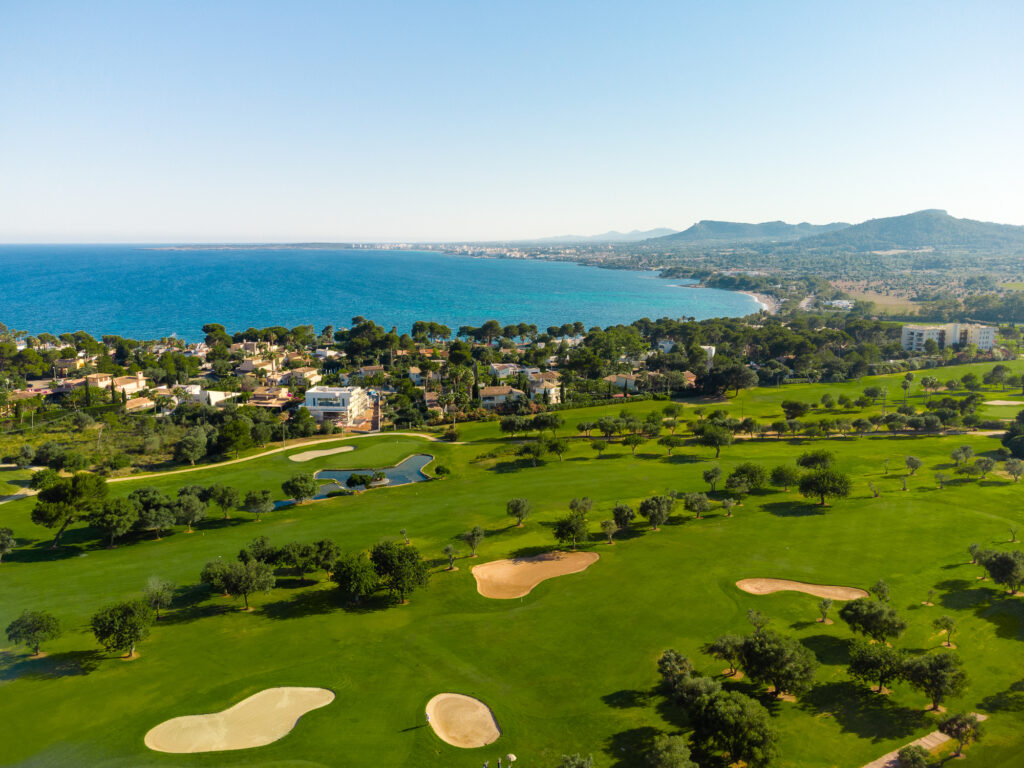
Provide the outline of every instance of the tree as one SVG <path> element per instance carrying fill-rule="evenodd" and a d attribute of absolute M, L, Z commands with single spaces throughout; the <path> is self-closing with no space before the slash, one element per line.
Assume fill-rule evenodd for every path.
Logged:
<path fill-rule="evenodd" d="M 719 482 L 723 474 L 721 469 L 716 465 L 706 470 L 702 473 L 702 477 L 705 482 L 709 484 L 711 493 L 715 492 L 717 483 Z"/>
<path fill-rule="evenodd" d="M 711 509 L 711 503 L 706 494 L 694 492 L 686 494 L 683 499 L 685 509 L 694 514 L 695 518 L 699 519 Z"/>
<path fill-rule="evenodd" d="M 2 562 L 3 557 L 10 553 L 16 547 L 16 541 L 12 529 L 4 527 L 0 527 L 0 562 Z"/>
<path fill-rule="evenodd" d="M 236 418 L 222 426 L 218 433 L 218 445 L 225 454 L 233 450 L 237 459 L 240 451 L 251 447 L 253 443 L 251 432 L 251 426 L 246 419 Z"/>
<path fill-rule="evenodd" d="M 850 477 L 834 469 L 819 469 L 805 474 L 800 477 L 799 484 L 800 493 L 807 498 L 820 497 L 820 506 L 827 506 L 827 498 L 842 498 L 849 495 L 851 484 Z"/>
<path fill-rule="evenodd" d="M 888 583 L 881 579 L 880 578 L 874 585 L 870 587 L 868 591 L 878 599 L 883 602 L 889 602 L 890 598 L 890 589 Z"/>
<path fill-rule="evenodd" d="M 593 507 L 593 501 L 587 496 L 581 498 L 577 497 L 574 498 L 570 501 L 569 506 L 570 511 L 580 513 L 585 520 L 589 514 Z"/>
<path fill-rule="evenodd" d="M 800 473 L 796 468 L 789 465 L 780 465 L 773 468 L 770 474 L 770 478 L 771 484 L 777 487 L 782 487 L 784 491 L 789 491 L 790 486 L 797 484 L 800 478 Z"/>
<path fill-rule="evenodd" d="M 659 734 L 655 737 L 647 754 L 647 761 L 651 768 L 699 768 L 699 766 L 690 759 L 690 751 L 684 736 Z"/>
<path fill-rule="evenodd" d="M 108 651 L 124 651 L 129 658 L 134 655 L 136 645 L 147 638 L 155 617 L 153 609 L 143 600 L 137 600 L 117 603 L 105 607 L 91 617 L 91 628 L 96 639 Z"/>
<path fill-rule="evenodd" d="M 240 502 L 240 494 L 238 490 L 233 487 L 218 483 L 209 487 L 206 492 L 207 500 L 215 505 L 221 510 L 224 519 L 228 519 L 228 514 L 229 510 L 237 508 Z"/>
<path fill-rule="evenodd" d="M 608 443 L 604 441 L 600 440 L 591 441 L 591 448 L 598 454 L 598 458 L 600 458 L 601 454 L 609 448 Z"/>
<path fill-rule="evenodd" d="M 818 604 L 818 609 L 821 615 L 820 621 L 824 623 L 828 621 L 828 614 L 833 604 L 832 600 L 828 598 L 823 598 Z"/>
<path fill-rule="evenodd" d="M 933 621 L 933 627 L 941 632 L 945 632 L 946 635 L 945 644 L 948 648 L 952 646 L 951 638 L 956 628 L 956 623 L 953 617 L 947 615 L 943 615 Z"/>
<path fill-rule="evenodd" d="M 286 567 L 292 567 L 301 581 L 305 581 L 305 575 L 315 567 L 316 551 L 312 544 L 295 542 L 289 542 L 280 549 L 279 562 Z"/>
<path fill-rule="evenodd" d="M 160 610 L 169 607 L 172 603 L 176 586 L 173 582 L 167 581 L 155 576 L 151 576 L 148 580 L 144 592 L 144 599 L 149 606 L 155 611 L 155 619 L 160 620 Z"/>
<path fill-rule="evenodd" d="M 608 519 L 601 522 L 601 528 L 607 539 L 609 545 L 614 544 L 614 536 L 618 529 L 618 526 L 614 519 Z"/>
<path fill-rule="evenodd" d="M 1024 552 L 1016 550 L 1013 551 L 992 551 L 986 552 L 983 558 L 979 552 L 978 560 L 986 570 L 994 582 L 1006 586 L 1013 595 L 1024 585 Z"/>
<path fill-rule="evenodd" d="M 701 705 L 694 715 L 694 741 L 708 751 L 718 749 L 728 753 L 728 763 L 742 762 L 749 768 L 763 768 L 771 763 L 777 753 L 777 733 L 766 708 L 750 697 L 734 691 L 717 691 L 712 695 L 699 698 Z"/>
<path fill-rule="evenodd" d="M 1012 476 L 1014 483 L 1017 483 L 1022 475 L 1024 475 L 1024 461 L 1016 458 L 1011 458 L 1006 460 L 1004 467 L 1008 474 Z"/>
<path fill-rule="evenodd" d="M 657 531 L 661 525 L 667 521 L 671 514 L 675 505 L 675 501 L 671 496 L 665 495 L 660 495 L 647 498 L 642 501 L 639 507 L 639 515 L 647 519 L 653 530 Z"/>
<path fill-rule="evenodd" d="M 175 506 L 171 498 L 154 487 L 147 486 L 134 490 L 127 498 L 138 505 L 139 511 L 136 527 L 141 529 L 154 531 L 156 539 L 159 539 L 162 531 L 171 528 L 175 522 Z"/>
<path fill-rule="evenodd" d="M 962 669 L 962 661 L 954 652 L 921 654 L 907 663 L 907 678 L 911 685 L 931 699 L 933 709 L 937 710 L 943 701 L 950 697 L 954 697 L 962 693 L 966 686 L 966 675 Z"/>
<path fill-rule="evenodd" d="M 648 440 L 643 436 L 639 434 L 631 434 L 625 436 L 622 441 L 624 445 L 630 447 L 632 455 L 635 457 L 637 448 Z"/>
<path fill-rule="evenodd" d="M 881 693 L 886 685 L 904 678 L 906 666 L 906 654 L 902 651 L 889 647 L 883 643 L 872 644 L 860 639 L 853 641 L 850 646 L 850 662 L 848 670 L 850 675 L 866 683 L 878 683 L 877 693 Z"/>
<path fill-rule="evenodd" d="M 938 730 L 945 735 L 957 741 L 958 745 L 954 757 L 961 757 L 964 747 L 975 741 L 979 740 L 983 734 L 982 725 L 974 713 L 958 713 L 950 716 L 942 721 L 939 725 Z"/>
<path fill-rule="evenodd" d="M 734 494 L 737 498 L 736 503 L 741 505 L 743 496 L 750 492 L 751 489 L 745 476 L 732 474 L 727 478 L 725 486 L 726 490 Z"/>
<path fill-rule="evenodd" d="M 517 522 L 517 527 L 523 527 L 523 522 L 530 514 L 532 509 L 532 505 L 527 499 L 520 497 L 516 497 L 509 500 L 506 505 L 506 509 L 507 515 L 515 518 Z"/>
<path fill-rule="evenodd" d="M 51 468 L 45 468 L 32 473 L 29 480 L 29 487 L 35 490 L 40 491 L 50 487 L 61 481 L 61 477 L 58 471 Z"/>
<path fill-rule="evenodd" d="M 448 559 L 449 564 L 447 570 L 451 571 L 454 570 L 454 562 L 457 555 L 457 551 L 453 544 L 448 543 L 443 549 L 443 553 Z"/>
<path fill-rule="evenodd" d="M 992 471 L 996 466 L 996 462 L 992 457 L 983 456 L 976 459 L 975 465 L 980 472 L 981 478 L 985 479 L 988 473 Z"/>
<path fill-rule="evenodd" d="M 58 529 L 51 547 L 54 550 L 59 544 L 60 539 L 66 529 L 77 520 L 88 517 L 99 508 L 105 499 L 108 491 L 105 478 L 87 472 L 79 472 L 71 478 L 62 478 L 39 492 L 38 501 L 32 511 L 31 516 L 33 522 L 44 527 Z"/>
<path fill-rule="evenodd" d="M 296 504 L 301 504 L 307 500 L 312 498 L 316 495 L 317 489 L 317 484 L 313 475 L 308 473 L 299 473 L 294 475 L 288 480 L 281 484 L 282 490 L 288 496 L 294 499 Z"/>
<path fill-rule="evenodd" d="M 922 746 L 915 744 L 911 744 L 900 749 L 898 753 L 898 759 L 900 768 L 928 768 L 929 764 L 929 754 Z"/>
<path fill-rule="evenodd" d="M 418 588 L 426 585 L 429 580 L 429 573 L 426 566 L 415 547 L 402 545 L 391 541 L 379 542 L 371 549 L 370 558 L 382 584 L 387 587 L 389 591 L 397 596 L 399 602 L 405 602 L 406 596 Z"/>
<path fill-rule="evenodd" d="M 771 683 L 774 689 L 773 694 L 776 698 L 785 692 L 797 695 L 805 693 L 813 686 L 814 675 L 818 665 L 814 654 L 797 641 L 766 629 L 746 637 L 740 650 L 741 665 L 744 671 L 753 681 L 764 684 Z"/>
<path fill-rule="evenodd" d="M 277 582 L 271 564 L 253 560 L 244 563 L 238 562 L 228 564 L 224 574 L 224 590 L 233 596 L 242 596 L 244 601 L 244 610 L 249 611 L 248 597 L 257 592 L 266 592 L 273 588 Z"/>
<path fill-rule="evenodd" d="M 667 455 L 671 458 L 673 450 L 682 447 L 685 442 L 681 436 L 675 435 L 668 435 L 659 439 L 657 444 L 661 445 L 667 449 Z"/>
<path fill-rule="evenodd" d="M 630 525 L 635 516 L 635 512 L 629 505 L 623 504 L 617 504 L 612 511 L 613 519 L 619 530 L 626 530 Z"/>
<path fill-rule="evenodd" d="M 478 547 L 485 537 L 485 531 L 479 526 L 474 526 L 471 530 L 463 534 L 463 538 L 471 550 L 471 557 L 476 557 Z"/>
<path fill-rule="evenodd" d="M 379 582 L 377 571 L 365 552 L 350 553 L 340 558 L 333 567 L 332 578 L 338 585 L 340 591 L 344 594 L 354 603 L 358 604 L 360 600 L 371 594 L 377 589 Z"/>
<path fill-rule="evenodd" d="M 587 537 L 586 523 L 585 518 L 581 512 L 573 511 L 568 515 L 556 522 L 554 529 L 554 533 L 556 540 L 561 544 L 570 543 L 574 552 L 578 542 L 585 541 Z"/>
<path fill-rule="evenodd" d="M 200 497 L 191 493 L 179 493 L 175 506 L 174 514 L 177 523 L 186 525 L 187 531 L 192 533 L 193 527 L 205 518 L 207 509 L 206 504 L 202 501 Z"/>
<path fill-rule="evenodd" d="M 567 439 L 563 438 L 553 438 L 545 440 L 544 447 L 548 452 L 558 455 L 559 461 L 562 461 L 562 457 L 569 449 L 569 443 Z"/>
<path fill-rule="evenodd" d="M 231 564 L 229 562 L 219 559 L 207 563 L 202 570 L 200 576 L 201 583 L 208 585 L 213 591 L 228 594 L 228 570 Z M 247 561 L 250 558 L 243 558 Z"/>
<path fill-rule="evenodd" d="M 62 633 L 59 620 L 49 612 L 25 610 L 20 616 L 12 621 L 6 628 L 6 635 L 9 642 L 13 644 L 24 645 L 32 649 L 32 656 L 38 656 L 40 652 L 40 647 L 42 643 L 59 638 Z"/>
<path fill-rule="evenodd" d="M 274 510 L 274 503 L 270 491 L 266 490 L 261 490 L 257 491 L 250 491 L 246 493 L 243 501 L 244 509 L 255 516 L 257 522 L 261 521 L 263 515 L 270 513 Z"/>
<path fill-rule="evenodd" d="M 89 524 L 103 532 L 108 538 L 108 548 L 114 548 L 116 539 L 129 531 L 137 522 L 140 510 L 139 505 L 129 498 L 125 497 L 104 500 L 102 506 L 89 517 Z"/>
<path fill-rule="evenodd" d="M 705 647 L 704 652 L 729 665 L 727 674 L 734 675 L 741 656 L 741 651 L 744 640 L 742 636 L 735 634 L 724 634 Z"/>
<path fill-rule="evenodd" d="M 543 456 L 545 449 L 543 445 L 539 443 L 532 443 L 532 442 L 521 446 L 517 452 L 517 455 L 527 457 L 530 461 L 532 466 L 536 467 L 539 459 Z"/>
<path fill-rule="evenodd" d="M 919 468 L 923 466 L 923 462 L 919 458 L 912 456 L 906 456 L 904 462 L 909 471 L 909 475 L 914 475 Z"/>
<path fill-rule="evenodd" d="M 729 480 L 735 479 L 734 483 L 741 481 L 750 490 L 756 490 L 764 487 L 768 482 L 768 472 L 760 465 L 750 462 L 744 462 L 737 466 L 729 476 Z"/>
<path fill-rule="evenodd" d="M 182 463 L 186 461 L 192 464 L 206 456 L 208 441 L 206 432 L 200 425 L 187 430 L 175 447 L 175 458 Z"/>
<path fill-rule="evenodd" d="M 827 469 L 832 467 L 835 463 L 835 454 L 827 450 L 817 450 L 805 452 L 796 459 L 796 463 L 799 467 L 807 469 Z"/>
<path fill-rule="evenodd" d="M 19 469 L 26 469 L 33 464 L 35 460 L 36 452 L 34 447 L 28 444 L 22 444 L 14 458 L 15 466 Z"/>
<path fill-rule="evenodd" d="M 715 448 L 716 451 L 715 458 L 719 458 L 721 448 L 732 444 L 734 440 L 732 432 L 725 428 L 712 424 L 707 424 L 699 434 L 698 441 L 702 446 Z"/>
<path fill-rule="evenodd" d="M 841 619 L 849 625 L 850 629 L 873 639 L 879 643 L 884 643 L 888 639 L 894 639 L 900 636 L 907 627 L 907 622 L 886 602 L 869 600 L 868 598 L 859 598 L 849 602 L 841 608 L 839 614 Z"/>

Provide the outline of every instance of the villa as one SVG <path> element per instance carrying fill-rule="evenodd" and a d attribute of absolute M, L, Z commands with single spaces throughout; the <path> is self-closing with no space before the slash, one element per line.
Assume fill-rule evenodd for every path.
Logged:
<path fill-rule="evenodd" d="M 291 403 L 292 401 L 289 391 L 286 387 L 272 386 L 261 386 L 256 388 L 252 391 L 248 404 L 257 407 L 272 409 L 280 409 Z"/>
<path fill-rule="evenodd" d="M 363 415 L 371 406 L 367 391 L 360 387 L 341 387 L 313 386 L 305 392 L 304 406 L 317 422 L 331 421 L 344 425 L 352 425 L 362 420 Z"/>
<path fill-rule="evenodd" d="M 525 392 L 506 385 L 494 386 L 482 387 L 480 390 L 481 406 L 485 408 L 494 408 L 500 405 L 525 397 Z"/>

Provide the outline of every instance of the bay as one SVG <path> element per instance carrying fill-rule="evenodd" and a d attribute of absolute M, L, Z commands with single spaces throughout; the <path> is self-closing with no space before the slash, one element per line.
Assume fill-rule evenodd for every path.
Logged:
<path fill-rule="evenodd" d="M 355 315 L 404 332 L 417 320 L 435 320 L 456 330 L 461 325 L 478 326 L 492 318 L 503 324 L 528 322 L 541 328 L 580 320 L 587 327 L 631 322 L 639 318 L 744 316 L 760 309 L 755 300 L 743 294 L 713 289 L 681 287 L 688 281 L 659 279 L 654 273 L 584 267 L 573 263 L 515 259 L 481 259 L 429 251 L 298 248 L 170 248 L 138 245 L 0 245 L 0 323 L 31 333 L 83 330 L 97 337 L 107 334 L 146 339 L 175 335 L 188 341 L 200 340 L 204 323 L 219 322 L 232 332 L 252 327 L 314 325 L 318 332 L 324 325 L 348 326 Z"/>

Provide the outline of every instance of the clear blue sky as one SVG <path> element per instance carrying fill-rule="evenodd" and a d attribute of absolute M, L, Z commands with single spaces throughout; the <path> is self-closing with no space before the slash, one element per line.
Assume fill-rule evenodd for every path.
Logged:
<path fill-rule="evenodd" d="M 665 226 L 683 228 L 698 219 L 852 221 L 939 206 L 958 216 L 1024 225 L 1024 2 L 555 2 L 214 2 L 0 2 L 0 242 L 96 242 L 495 239 Z"/>

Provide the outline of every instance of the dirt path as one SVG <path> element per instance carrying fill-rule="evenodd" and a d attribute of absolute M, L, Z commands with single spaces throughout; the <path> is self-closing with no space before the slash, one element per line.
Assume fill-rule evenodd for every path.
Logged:
<path fill-rule="evenodd" d="M 388 432 L 362 435 L 355 435 L 334 440 L 315 440 L 299 442 L 289 445 L 272 449 L 250 456 L 211 464 L 207 464 L 175 470 L 131 475 L 109 479 L 108 482 L 117 482 L 141 479 L 161 477 L 218 468 L 262 458 L 269 455 L 304 447 L 315 445 L 322 445 L 329 442 L 345 441 L 375 437 L 398 436 L 418 437 L 434 442 L 440 442 L 441 438 L 424 433 L 404 432 Z"/>

